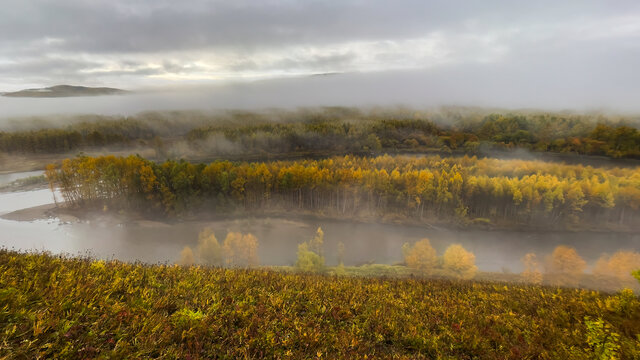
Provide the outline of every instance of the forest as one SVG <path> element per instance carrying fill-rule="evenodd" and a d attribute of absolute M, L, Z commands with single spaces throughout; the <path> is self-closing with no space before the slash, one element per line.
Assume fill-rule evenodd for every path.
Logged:
<path fill-rule="evenodd" d="M 605 156 L 612 158 L 640 159 L 640 134 L 637 118 L 627 118 L 555 113 L 498 112 L 486 113 L 460 109 L 434 113 L 405 110 L 363 110 L 347 108 L 322 108 L 293 111 L 275 110 L 268 112 L 229 111 L 218 113 L 173 112 L 167 113 L 145 113 L 124 118 L 112 117 L 78 117 L 59 123 L 32 120 L 0 130 L 0 152 L 16 154 L 63 153 L 109 146 L 125 147 L 148 146 L 157 149 L 160 158 L 177 142 L 203 155 L 302 154 L 328 155 L 388 152 L 421 152 L 430 151 L 464 153 L 469 155 L 523 149 L 536 152 Z"/>
<path fill-rule="evenodd" d="M 634 165 L 640 149 L 639 133 L 635 119 L 564 114 L 439 113 L 435 114 L 330 108 L 309 110 L 252 112 L 143 114 L 138 117 L 86 119 L 62 126 L 32 127 L 26 123 L 0 134 L 0 150 L 8 154 L 49 155 L 45 172 L 8 187 L 40 186 L 47 181 L 55 202 L 44 214 L 86 223 L 91 237 L 96 226 L 107 227 L 106 246 L 142 246 L 145 231 L 167 232 L 177 224 L 189 226 L 193 237 L 179 236 L 165 240 L 172 246 L 161 263 L 146 263 L 0 249 L 0 303 L 9 304 L 0 308 L 0 357 L 47 358 L 327 358 L 468 358 L 631 359 L 640 357 L 640 302 L 634 292 L 640 289 L 640 254 L 634 246 L 599 244 L 596 250 L 554 238 L 552 246 L 521 242 L 525 247 L 487 255 L 480 242 L 413 235 L 378 246 L 385 257 L 353 260 L 357 235 L 342 231 L 327 240 L 321 226 L 294 220 L 337 221 L 430 229 L 492 237 L 503 229 L 519 235 L 577 233 L 600 240 L 607 231 L 632 237 L 640 231 L 640 167 Z M 253 217 L 287 219 L 286 248 L 292 252 L 280 263 L 268 258 L 276 247 L 244 223 L 222 230 L 219 219 L 234 221 Z M 577 164 L 494 156 L 518 151 L 525 154 L 593 155 L 605 159 L 601 167 L 578 155 Z M 485 268 L 499 256 L 516 270 Z M 129 154 L 145 147 L 155 149 L 155 156 L 113 154 Z M 268 233 L 283 225 L 264 221 Z M 294 238 L 293 226 L 311 237 Z M 154 246 L 168 246 L 154 237 Z M 81 151 L 97 149 L 90 157 Z M 108 226 L 127 228 L 118 233 Z M 130 230 L 136 240 L 123 236 Z"/>
<path fill-rule="evenodd" d="M 12 154 L 17 153 L 24 154 L 55 153 L 64 153 L 84 148 L 97 147 L 112 145 L 127 145 L 136 140 L 152 139 L 156 132 L 138 120 L 124 119 L 122 120 L 105 120 L 93 122 L 84 122 L 75 124 L 62 128 L 49 128 L 4 132 L 0 132 L 0 151 Z"/>
<path fill-rule="evenodd" d="M 636 168 L 603 168 L 536 161 L 509 160 L 469 157 L 411 156 L 393 156 L 363 157 L 347 155 L 318 160 L 247 162 L 216 161 L 208 164 L 194 164 L 184 161 L 152 162 L 136 156 L 122 157 L 109 156 L 95 157 L 83 156 L 64 160 L 61 165 L 50 164 L 45 172 L 52 188 L 58 187 L 68 205 L 116 210 L 129 210 L 171 216 L 185 216 L 203 211 L 220 212 L 301 211 L 323 216 L 420 222 L 424 223 L 441 222 L 452 224 L 486 226 L 507 226 L 568 229 L 577 228 L 615 228 L 619 230 L 638 231 L 640 199 L 640 171 Z"/>

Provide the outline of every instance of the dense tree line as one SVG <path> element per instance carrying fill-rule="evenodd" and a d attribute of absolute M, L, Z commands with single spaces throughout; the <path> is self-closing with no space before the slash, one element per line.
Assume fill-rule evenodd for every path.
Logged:
<path fill-rule="evenodd" d="M 522 148 L 534 151 L 596 155 L 618 158 L 640 158 L 640 133 L 637 121 L 604 117 L 544 113 L 520 114 L 493 113 L 484 115 L 464 114 L 434 114 L 403 111 L 366 111 L 344 108 L 327 108 L 319 110 L 252 112 L 233 111 L 213 114 L 202 114 L 191 112 L 149 113 L 127 118 L 100 118 L 95 121 L 83 121 L 62 127 L 0 132 L 0 152 L 19 153 L 59 153 L 82 148 L 118 144 L 129 144 L 134 141 L 156 138 L 172 141 L 183 141 L 191 148 L 205 155 L 250 154 L 286 154 L 300 152 L 314 152 L 323 154 L 352 153 L 383 151 L 416 152 L 432 151 L 461 152 L 473 155 L 490 151 Z"/>
<path fill-rule="evenodd" d="M 464 129 L 478 135 L 480 141 L 489 141 L 500 147 L 522 147 L 538 151 L 566 152 L 590 155 L 602 155 L 617 158 L 640 158 L 640 132 L 637 128 L 624 124 L 612 124 L 602 120 L 597 123 L 586 121 L 579 117 L 567 117 L 549 114 L 532 116 L 491 114 L 478 123 L 467 125 Z"/>
<path fill-rule="evenodd" d="M 15 153 L 62 153 L 85 147 L 98 147 L 116 144 L 126 144 L 136 140 L 153 138 L 155 134 L 154 130 L 139 121 L 126 119 L 120 120 L 93 122 L 84 122 L 68 126 L 64 128 L 51 128 L 35 130 L 29 130 L 10 132 L 0 132 L 0 152 Z"/>
<path fill-rule="evenodd" d="M 460 151 L 471 154 L 495 150 L 522 148 L 536 151 L 608 156 L 616 158 L 640 158 L 640 131 L 636 128 L 621 124 L 597 123 L 578 117 L 565 117 L 544 115 L 532 116 L 491 114 L 478 121 L 463 121 L 447 124 L 438 124 L 420 116 L 413 118 L 398 118 L 391 116 L 387 118 L 367 117 L 355 120 L 347 118 L 313 118 L 300 121 L 284 122 L 229 123 L 192 129 L 187 135 L 187 139 L 197 147 L 199 141 L 224 139 L 238 145 L 241 150 L 250 152 L 285 153 L 300 151 L 325 151 L 329 149 L 342 151 L 383 150 L 418 151 L 436 150 L 449 151 Z"/>
<path fill-rule="evenodd" d="M 60 167 L 48 166 L 47 178 L 60 189 L 66 201 L 74 207 L 97 204 L 115 208 L 127 208 L 173 214 L 209 209 L 218 211 L 241 210 L 286 210 L 299 209 L 333 216 L 410 218 L 418 221 L 440 219 L 464 222 L 515 224 L 555 227 L 609 223 L 637 227 L 640 219 L 640 170 L 636 168 L 598 168 L 533 161 L 486 159 L 465 156 L 456 158 L 395 156 L 365 157 L 345 156 L 319 160 L 284 161 L 241 163 L 218 161 L 208 164 L 194 164 L 183 161 L 170 161 L 155 163 L 133 156 L 125 158 L 107 156 L 103 157 L 80 157 L 64 160 Z"/>

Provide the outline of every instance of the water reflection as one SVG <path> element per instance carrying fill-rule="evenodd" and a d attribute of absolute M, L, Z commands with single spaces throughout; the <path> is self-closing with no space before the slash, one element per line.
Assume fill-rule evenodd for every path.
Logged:
<path fill-rule="evenodd" d="M 126 261 L 141 261 L 153 263 L 174 262 L 185 245 L 196 246 L 198 232 L 206 226 L 211 227 L 221 242 L 229 231 L 252 232 L 260 241 L 259 254 L 261 263 L 267 265 L 290 265 L 295 263 L 297 244 L 312 237 L 317 227 L 321 226 L 325 233 L 325 247 L 327 264 L 336 263 L 335 255 L 338 241 L 345 243 L 345 264 L 354 265 L 370 262 L 391 264 L 402 260 L 401 247 L 404 242 L 413 242 L 427 236 L 440 255 L 452 243 L 459 243 L 475 254 L 479 268 L 485 271 L 501 271 L 504 267 L 518 273 L 521 269 L 520 258 L 529 251 L 547 255 L 559 244 L 571 245 L 592 265 L 603 252 L 612 253 L 620 249 L 640 251 L 640 234 L 603 233 L 484 231 L 473 230 L 429 229 L 416 226 L 407 226 L 353 223 L 340 221 L 315 220 L 295 220 L 280 218 L 259 218 L 190 222 L 171 225 L 153 222 L 137 222 L 119 225 L 106 217 L 98 221 L 62 224 L 56 219 L 23 222 L 0 219 L 0 246 L 22 250 L 50 251 L 54 253 L 89 254 L 99 258 L 114 258 Z M 0 194 L 0 214 L 28 207 L 51 203 L 52 197 L 50 190 L 33 191 Z"/>

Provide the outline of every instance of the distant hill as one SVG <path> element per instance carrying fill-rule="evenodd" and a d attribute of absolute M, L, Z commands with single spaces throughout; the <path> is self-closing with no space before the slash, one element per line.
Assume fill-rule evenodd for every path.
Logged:
<path fill-rule="evenodd" d="M 13 97 L 39 97 L 43 98 L 62 97 L 91 96 L 111 95 L 127 93 L 122 89 L 103 87 L 90 87 L 66 85 L 57 85 L 52 87 L 33 89 L 28 89 L 12 92 L 3 93 L 2 96 Z"/>

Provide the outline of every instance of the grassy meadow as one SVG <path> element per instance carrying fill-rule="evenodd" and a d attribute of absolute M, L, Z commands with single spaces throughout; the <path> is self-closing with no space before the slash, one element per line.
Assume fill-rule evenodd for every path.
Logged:
<path fill-rule="evenodd" d="M 478 281 L 442 280 L 414 277 L 403 278 L 334 276 L 281 272 L 264 269 L 226 269 L 215 267 L 134 264 L 39 254 L 25 254 L 0 249 L 0 357 L 32 359 L 45 358 L 153 358 L 176 359 L 225 358 L 261 358 L 284 359 L 318 358 L 477 359 L 487 358 L 508 359 L 637 359 L 640 355 L 640 301 L 629 289 L 613 294 L 587 290 Z"/>

